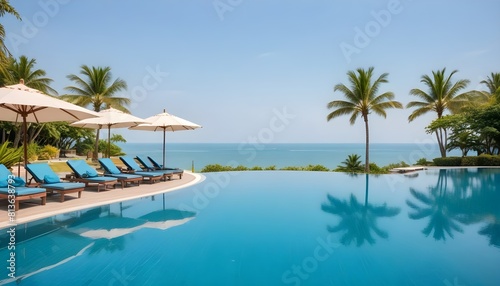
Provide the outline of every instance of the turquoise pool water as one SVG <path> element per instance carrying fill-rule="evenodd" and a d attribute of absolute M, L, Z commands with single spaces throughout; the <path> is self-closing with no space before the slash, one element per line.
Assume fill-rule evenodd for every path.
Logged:
<path fill-rule="evenodd" d="M 16 236 L 16 281 L 8 280 L 6 267 L 2 267 L 1 283 L 16 285 L 446 285 L 500 285 L 500 169 L 423 170 L 416 176 L 393 175 L 373 176 L 315 172 L 255 172 L 207 174 L 206 180 L 200 184 L 180 191 L 66 214 L 18 226 Z M 8 248 L 1 248 L 0 256 L 5 266 L 9 255 Z M 7 245 L 7 230 L 1 230 L 2 246 Z"/>

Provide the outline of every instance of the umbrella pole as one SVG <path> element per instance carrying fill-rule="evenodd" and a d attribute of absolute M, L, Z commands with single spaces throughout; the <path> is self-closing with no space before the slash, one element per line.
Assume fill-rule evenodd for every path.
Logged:
<path fill-rule="evenodd" d="M 166 129 L 163 129 L 163 164 L 162 169 L 166 169 L 165 160 L 165 147 L 166 149 L 165 143 Z"/>
<path fill-rule="evenodd" d="M 26 115 L 23 115 L 23 129 L 24 153 L 24 158 L 25 176 L 25 181 L 27 181 L 27 175 L 26 166 L 28 162 L 27 142 L 27 126 Z"/>
<path fill-rule="evenodd" d="M 110 129 L 111 129 L 109 125 L 108 126 L 108 139 L 107 158 L 110 158 Z"/>

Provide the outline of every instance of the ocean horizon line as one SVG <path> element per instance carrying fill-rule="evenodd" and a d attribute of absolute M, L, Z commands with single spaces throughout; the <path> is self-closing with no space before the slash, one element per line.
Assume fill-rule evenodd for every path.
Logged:
<path fill-rule="evenodd" d="M 273 165 L 277 167 L 313 165 L 322 165 L 331 169 L 336 167 L 351 154 L 359 154 L 364 161 L 365 153 L 365 143 L 359 143 L 247 143 L 172 143 L 166 143 L 165 154 L 167 165 L 188 169 L 194 164 L 197 170 L 204 166 L 211 164 L 255 166 L 269 166 Z M 431 142 L 420 143 L 370 143 L 370 161 L 382 166 L 403 161 L 408 164 L 412 164 L 423 158 L 431 160 L 440 156 L 437 143 Z M 127 155 L 136 156 L 150 156 L 159 160 L 163 158 L 163 151 L 162 142 L 150 142 L 146 143 L 122 143 L 118 144 Z M 461 152 L 454 152 L 448 152 L 448 156 L 457 156 Z"/>
<path fill-rule="evenodd" d="M 166 144 L 237 144 L 260 145 L 284 144 L 356 144 L 365 145 L 365 143 L 355 142 L 274 142 L 270 143 L 248 142 L 166 142 Z M 434 141 L 430 142 L 395 142 L 397 143 L 391 142 L 370 142 L 369 145 L 376 144 L 413 144 L 417 145 L 422 144 L 437 144 L 437 142 Z M 118 143 L 121 144 L 163 144 L 160 141 L 156 142 L 131 142 L 127 141 L 126 143 Z"/>

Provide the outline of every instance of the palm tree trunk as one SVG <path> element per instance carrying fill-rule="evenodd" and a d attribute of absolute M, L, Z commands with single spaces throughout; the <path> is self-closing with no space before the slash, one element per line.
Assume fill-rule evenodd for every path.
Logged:
<path fill-rule="evenodd" d="M 96 141 L 94 149 L 93 160 L 96 161 L 98 160 L 98 155 L 99 151 L 98 149 L 99 145 L 99 141 L 100 129 L 97 129 L 96 134 Z"/>
<path fill-rule="evenodd" d="M 43 130 L 43 129 L 45 125 L 46 124 L 39 124 L 35 130 L 36 131 L 32 134 L 31 139 L 31 141 L 29 142 L 35 141 Z"/>
<path fill-rule="evenodd" d="M 438 143 L 438 144 L 440 151 L 441 157 L 444 158 L 446 157 L 446 149 L 443 142 L 443 135 L 442 133 L 443 131 L 440 127 L 436 132 L 436 136 Z"/>
<path fill-rule="evenodd" d="M 369 132 L 368 117 L 366 116 L 364 116 L 365 125 L 366 135 L 366 144 L 365 149 L 366 147 L 365 154 L 366 152 L 365 168 L 365 172 L 368 173 L 370 172 L 369 163 Z"/>
<path fill-rule="evenodd" d="M 13 142 L 13 148 L 18 148 L 19 144 L 21 140 L 22 131 L 19 124 L 16 124 L 14 141 Z"/>

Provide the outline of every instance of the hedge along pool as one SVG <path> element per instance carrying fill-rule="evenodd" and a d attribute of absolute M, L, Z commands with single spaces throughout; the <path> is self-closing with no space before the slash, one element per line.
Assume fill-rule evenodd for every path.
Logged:
<path fill-rule="evenodd" d="M 65 214 L 17 226 L 16 243 L 16 281 L 7 277 L 8 271 L 4 266 L 0 283 L 18 285 L 304 285 L 498 285 L 500 281 L 500 210 L 500 169 L 474 169 L 427 170 L 409 176 L 399 175 L 370 176 L 320 172 L 252 172 L 208 174 L 205 182 L 179 191 Z M 2 247 L 7 239 L 6 229 L 1 231 Z M 9 250 L 1 248 L 0 257 L 7 258 Z"/>

